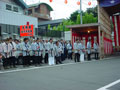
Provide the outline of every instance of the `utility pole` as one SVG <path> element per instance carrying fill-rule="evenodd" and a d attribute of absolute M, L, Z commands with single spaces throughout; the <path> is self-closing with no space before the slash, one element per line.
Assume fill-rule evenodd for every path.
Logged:
<path fill-rule="evenodd" d="M 82 19 L 82 0 L 80 0 L 80 24 L 83 24 Z"/>

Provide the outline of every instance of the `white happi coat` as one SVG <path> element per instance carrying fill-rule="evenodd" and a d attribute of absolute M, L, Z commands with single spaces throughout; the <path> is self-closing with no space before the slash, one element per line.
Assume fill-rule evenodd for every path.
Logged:
<path fill-rule="evenodd" d="M 35 56 L 36 47 L 36 43 L 34 41 L 31 45 L 31 54 L 30 52 L 31 56 Z"/>
<path fill-rule="evenodd" d="M 55 58 L 54 60 L 55 53 L 54 48 L 54 44 L 49 42 L 49 44 L 48 42 L 49 46 L 48 57 L 49 55 L 48 62 L 49 65 L 54 65 L 55 63 Z"/>
<path fill-rule="evenodd" d="M 63 43 L 59 43 L 59 46 L 62 50 L 62 55 L 64 52 L 65 45 Z"/>
<path fill-rule="evenodd" d="M 48 53 L 49 57 L 54 57 L 55 53 L 54 52 L 54 44 L 49 42 L 48 41 L 49 46 L 48 51 L 49 49 Z"/>
<path fill-rule="evenodd" d="M 91 52 L 91 42 L 87 42 L 87 51 L 89 55 Z"/>
<path fill-rule="evenodd" d="M 94 51 L 97 52 L 98 52 L 99 47 L 98 44 L 99 43 L 94 43 L 93 48 L 94 46 Z"/>
<path fill-rule="evenodd" d="M 35 56 L 41 56 L 41 52 L 40 50 L 41 46 L 40 48 L 40 43 L 37 43 L 36 41 L 35 46 Z"/>
<path fill-rule="evenodd" d="M 84 54 L 85 52 L 84 53 L 85 47 L 85 45 L 81 43 L 80 44 L 79 46 L 80 50 L 80 54 Z"/>
<path fill-rule="evenodd" d="M 17 57 L 22 53 L 21 44 L 22 43 L 18 43 L 17 45 L 16 43 L 16 57 Z"/>
<path fill-rule="evenodd" d="M 79 48 L 79 43 L 76 43 L 75 41 L 74 46 L 74 53 L 80 53 L 78 52 Z"/>
<path fill-rule="evenodd" d="M 68 53 L 72 53 L 72 46 L 69 42 L 67 45 L 67 47 Z"/>
<path fill-rule="evenodd" d="M 54 51 L 55 49 L 55 55 L 56 57 L 60 57 L 62 52 L 62 48 L 58 45 L 58 46 L 55 45 L 54 49 L 55 47 Z"/>
<path fill-rule="evenodd" d="M 26 45 L 25 42 L 23 42 L 22 45 L 23 56 L 29 56 L 30 54 L 31 47 L 30 46 L 28 43 Z M 30 52 L 27 52 L 28 51 Z"/>
<path fill-rule="evenodd" d="M 41 41 L 40 43 L 40 47 L 41 55 L 45 54 L 44 53 L 44 48 L 45 50 L 44 45 Z"/>
<path fill-rule="evenodd" d="M 9 58 L 10 56 L 11 48 L 11 44 L 10 43 L 6 44 L 5 41 L 3 44 L 2 42 L 3 51 L 5 58 Z"/>
<path fill-rule="evenodd" d="M 11 42 L 10 45 L 11 45 L 10 56 L 16 56 L 16 43 L 15 42 Z"/>
<path fill-rule="evenodd" d="M 45 53 L 48 53 L 49 49 L 49 43 L 48 42 L 44 44 L 45 48 Z"/>

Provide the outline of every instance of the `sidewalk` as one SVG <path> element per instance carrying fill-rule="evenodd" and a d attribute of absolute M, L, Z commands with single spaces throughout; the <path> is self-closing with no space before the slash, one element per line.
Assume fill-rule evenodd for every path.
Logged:
<path fill-rule="evenodd" d="M 40 65 L 37 66 L 33 65 L 32 65 L 24 67 L 22 66 L 24 65 L 17 65 L 17 68 L 13 68 L 5 69 L 0 70 L 0 72 L 9 71 L 22 69 L 26 69 L 38 67 L 42 67 L 49 66 L 48 64 L 44 64 Z M 65 59 L 67 60 L 63 61 L 63 64 L 67 64 L 65 65 L 70 64 L 75 64 L 74 59 L 73 60 Z M 118 57 L 120 56 L 120 54 L 116 54 L 118 55 L 112 55 L 101 60 L 106 60 Z M 82 63 L 90 62 L 95 61 L 100 61 L 98 60 L 93 59 L 90 61 L 86 60 L 83 62 Z M 59 65 L 63 65 L 61 64 L 56 64 Z M 77 63 L 79 63 L 78 61 Z"/>

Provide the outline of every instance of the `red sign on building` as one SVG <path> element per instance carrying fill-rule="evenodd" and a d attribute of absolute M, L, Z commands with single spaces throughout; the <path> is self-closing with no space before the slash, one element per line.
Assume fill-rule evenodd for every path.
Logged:
<path fill-rule="evenodd" d="M 27 22 L 27 25 L 21 25 L 20 28 L 20 35 L 21 37 L 28 36 L 33 36 L 34 34 L 33 28 L 34 29 L 33 25 L 29 25 L 29 22 Z"/>

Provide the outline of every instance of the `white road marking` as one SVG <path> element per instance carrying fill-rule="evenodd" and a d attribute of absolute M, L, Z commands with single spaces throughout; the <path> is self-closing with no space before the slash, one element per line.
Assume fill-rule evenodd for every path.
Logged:
<path fill-rule="evenodd" d="M 62 64 L 58 65 L 48 66 L 36 67 L 27 68 L 21 69 L 12 70 L 6 71 L 0 71 L 0 74 L 9 73 L 16 72 L 25 71 L 37 69 L 48 68 L 53 67 L 66 66 L 66 65 L 79 64 L 77 63 L 68 63 L 66 64 Z M 91 61 L 87 61 L 81 62 L 79 63 L 84 63 L 91 62 L 100 61 L 98 60 L 93 60 Z M 115 58 L 117 57 L 110 57 L 112 58 L 106 58 L 102 60 Z"/>
<path fill-rule="evenodd" d="M 116 81 L 105 86 L 99 89 L 96 90 L 110 90 L 107 88 L 109 88 L 119 83 L 120 83 L 120 79 Z"/>

